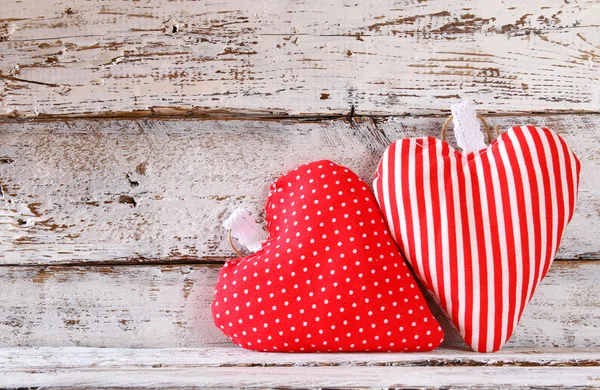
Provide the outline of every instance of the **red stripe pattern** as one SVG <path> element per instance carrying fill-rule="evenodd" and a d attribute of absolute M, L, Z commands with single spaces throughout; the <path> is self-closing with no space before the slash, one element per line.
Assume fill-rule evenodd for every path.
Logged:
<path fill-rule="evenodd" d="M 547 128 L 529 127 L 514 127 L 501 135 L 487 148 L 475 153 L 463 154 L 444 142 L 431 137 L 399 140 L 386 150 L 379 165 L 374 182 L 375 194 L 393 236 L 405 257 L 431 294 L 435 296 L 468 345 L 477 352 L 497 351 L 510 338 L 527 304 L 552 263 L 567 225 L 573 215 L 579 181 L 580 163 L 561 137 Z"/>

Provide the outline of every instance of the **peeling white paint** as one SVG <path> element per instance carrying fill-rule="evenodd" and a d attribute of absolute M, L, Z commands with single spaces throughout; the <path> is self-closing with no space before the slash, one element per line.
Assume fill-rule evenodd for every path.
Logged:
<path fill-rule="evenodd" d="M 18 230 L 0 238 L 5 250 L 0 253 L 0 264 L 37 264 L 41 259 L 48 264 L 71 262 L 134 261 L 141 258 L 161 259 L 222 260 L 234 254 L 227 241 L 222 223 L 242 202 L 262 214 L 269 183 L 297 165 L 325 157 L 350 167 L 370 184 L 376 165 L 388 144 L 401 137 L 438 136 L 444 118 L 393 118 L 388 121 L 379 121 L 377 127 L 366 118 L 353 125 L 344 120 L 325 122 L 231 120 L 227 121 L 195 120 L 76 120 L 37 123 L 5 122 L 0 125 L 0 155 L 15 160 L 10 164 L 1 164 L 0 169 L 7 198 L 23 207 L 34 204 L 41 219 L 32 226 L 13 228 Z M 561 245 L 558 259 L 600 259 L 600 245 L 596 232 L 600 207 L 600 177 L 595 174 L 600 164 L 593 156 L 600 154 L 600 117 L 593 115 L 574 116 L 490 117 L 489 122 L 502 128 L 524 124 L 547 126 L 559 132 L 582 161 L 582 181 L 576 212 Z M 140 164 L 144 164 L 143 175 L 136 169 Z"/>
<path fill-rule="evenodd" d="M 600 3 L 593 1 L 566 4 L 562 0 L 511 2 L 492 7 L 485 0 L 446 2 L 403 2 L 401 6 L 372 0 L 341 7 L 338 2 L 269 1 L 253 0 L 235 3 L 219 1 L 208 4 L 160 0 L 151 5 L 111 0 L 73 5 L 73 14 L 66 14 L 63 3 L 22 2 L 7 4 L 2 15 L 21 19 L 13 23 L 18 27 L 6 42 L 0 42 L 0 70 L 21 66 L 18 78 L 42 81 L 71 88 L 68 93 L 58 94 L 55 88 L 7 80 L 10 109 L 18 108 L 19 115 L 125 112 L 165 107 L 268 111 L 277 114 L 346 114 L 354 104 L 358 114 L 440 113 L 461 99 L 473 99 L 481 112 L 523 112 L 553 110 L 599 111 L 600 75 L 597 70 L 600 59 Z M 56 62 L 47 59 L 55 54 L 64 49 Z M 106 80 L 104 85 L 93 84 L 98 78 Z"/>
<path fill-rule="evenodd" d="M 598 369 L 594 367 L 386 367 L 365 365 L 358 367 L 236 367 L 208 368 L 189 367 L 183 368 L 152 368 L 132 370 L 113 369 L 109 370 L 98 369 L 87 371 L 60 370 L 56 372 L 10 372 L 3 375 L 3 381 L 7 387 L 41 387 L 82 388 L 99 387 L 122 388 L 184 388 L 189 387 L 278 389 L 287 387 L 296 388 L 425 388 L 429 389 L 466 388 L 478 389 L 486 387 L 523 389 L 554 388 L 593 388 L 599 386 Z"/>
<path fill-rule="evenodd" d="M 19 242 L 33 236 L 30 231 L 41 218 L 33 214 L 29 208 L 27 203 L 21 200 L 7 199 L 6 195 L 3 193 L 0 199 L 0 246 L 1 250 L 9 250 L 13 247 L 9 243 Z"/>
<path fill-rule="evenodd" d="M 103 369 L 133 370 L 137 369 L 150 368 L 160 361 L 164 367 L 211 367 L 244 366 L 251 365 L 309 367 L 329 365 L 358 367 L 366 365 L 392 365 L 401 366 L 422 365 L 432 361 L 445 360 L 458 367 L 478 364 L 503 366 L 522 365 L 572 365 L 579 361 L 598 362 L 599 358 L 597 349 L 531 348 L 505 348 L 495 353 L 475 353 L 467 350 L 441 348 L 431 352 L 419 353 L 290 353 L 281 354 L 256 352 L 242 349 L 237 347 L 151 349 L 64 347 L 20 348 L 0 348 L 0 365 L 5 372 L 25 370 L 47 371 L 52 370 L 60 370 L 67 367 L 78 370 Z"/>
<path fill-rule="evenodd" d="M 28 241 L 16 241 L 13 235 L 0 238 L 6 250 L 0 252 L 0 264 L 37 263 L 42 259 L 50 263 L 80 261 L 84 262 L 146 258 L 165 258 L 220 259 L 233 253 L 224 236 L 223 221 L 241 202 L 262 213 L 268 187 L 272 180 L 297 165 L 321 158 L 329 158 L 348 165 L 369 181 L 383 145 L 373 124 L 367 120 L 354 126 L 344 121 L 310 123 L 293 121 L 272 122 L 246 121 L 163 121 L 147 120 L 125 121 L 104 120 L 43 123 L 3 123 L 0 132 L 0 154 L 14 159 L 13 163 L 0 165 L 0 173 L 6 181 L 7 197 L 15 202 L 34 206 L 44 222 L 27 229 L 19 228 L 20 234 L 30 236 Z"/>
<path fill-rule="evenodd" d="M 0 266 L 0 347 L 19 346 L 23 347 L 64 346 L 155 348 L 230 346 L 230 342 L 213 324 L 210 308 L 214 295 L 214 287 L 220 270 L 219 266 L 183 265 L 133 266 L 57 266 L 53 267 L 33 266 Z M 510 352 L 511 348 L 597 348 L 600 323 L 600 304 L 597 299 L 600 294 L 600 267 L 594 262 L 555 262 L 533 297 L 513 335 L 503 350 Z M 433 312 L 445 331 L 444 347 L 467 348 L 455 329 L 430 299 Z"/>
<path fill-rule="evenodd" d="M 486 0 L 458 0 L 453 3 L 410 1 L 384 3 L 370 0 L 356 3 L 263 0 L 198 2 L 157 0 L 151 4 L 117 1 L 61 3 L 26 0 L 3 5 L 0 45 L 0 115 L 81 114 L 149 110 L 174 113 L 205 109 L 291 115 L 347 114 L 353 104 L 357 114 L 441 113 L 459 99 L 475 99 L 481 112 L 600 111 L 600 2 L 589 0 L 569 3 L 561 0 L 506 1 L 492 6 Z M 0 122 L 0 154 L 15 160 L 0 167 L 4 195 L 0 201 L 0 317 L 0 346 L 110 346 L 143 348 L 230 345 L 211 322 L 210 304 L 218 266 L 45 266 L 59 263 L 128 262 L 146 259 L 221 260 L 233 256 L 220 223 L 241 201 L 261 211 L 269 182 L 295 165 L 323 157 L 351 167 L 368 182 L 384 148 L 398 137 L 437 135 L 443 118 L 391 118 L 376 125 L 368 120 L 310 123 L 291 121 L 77 121 L 32 123 Z M 600 386 L 598 367 L 556 367 L 598 360 L 599 267 L 595 262 L 556 261 L 526 311 L 507 348 L 493 355 L 443 349 L 428 354 L 274 355 L 224 348 L 149 350 L 65 348 L 0 349 L 0 384 L 5 387 L 92 386 L 139 387 L 180 386 L 417 387 L 527 387 Z M 582 160 L 582 180 L 578 208 L 558 254 L 563 259 L 599 259 L 597 230 L 600 202 L 599 154 L 600 120 L 597 115 L 519 117 L 523 124 L 551 126 L 563 136 Z M 427 359 L 464 364 L 459 367 L 371 367 L 382 364 L 427 364 Z M 445 346 L 465 346 L 447 320 Z M 503 127 L 520 124 L 514 116 L 490 119 Z M 263 363 L 272 367 L 244 367 Z"/>
<path fill-rule="evenodd" d="M 596 115 L 586 116 L 525 116 L 503 117 L 489 116 L 487 120 L 491 127 L 498 125 L 500 130 L 507 129 L 513 126 L 530 125 L 534 126 L 549 127 L 560 134 L 577 156 L 581 163 L 580 186 L 575 213 L 564 235 L 557 255 L 557 259 L 600 259 L 600 246 L 596 237 L 600 220 L 600 177 L 597 173 L 600 169 L 600 161 L 596 158 L 600 153 L 600 116 Z M 382 130 L 390 142 L 402 138 L 428 136 L 439 138 L 442 119 L 437 126 L 424 126 L 420 120 L 414 120 L 394 117 L 378 122 L 378 128 Z M 454 135 L 450 129 L 448 136 L 448 142 L 455 146 Z"/>

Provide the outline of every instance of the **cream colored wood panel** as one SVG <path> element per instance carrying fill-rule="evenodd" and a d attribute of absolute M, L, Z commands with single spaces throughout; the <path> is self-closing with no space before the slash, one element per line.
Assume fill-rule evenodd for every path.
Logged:
<path fill-rule="evenodd" d="M 430 353 L 306 354 L 257 353 L 236 348 L 156 349 L 35 348 L 0 348 L 0 383 L 7 387 L 79 388 L 84 387 L 151 388 L 245 387 L 278 388 L 294 386 L 303 388 L 344 387 L 361 388 L 374 386 L 388 388 L 479 388 L 491 386 L 517 388 L 560 388 L 576 386 L 598 386 L 598 351 L 594 349 L 584 350 L 508 348 L 493 354 L 480 354 L 466 351 L 442 349 Z"/>
<path fill-rule="evenodd" d="M 158 348 L 227 346 L 232 344 L 213 324 L 210 307 L 220 265 L 205 266 L 197 265 L 122 265 L 118 266 L 5 266 L 0 268 L 0 347 L 66 346 Z M 600 294 L 600 267 L 593 261 L 564 261 L 555 262 L 527 308 L 520 323 L 506 347 L 529 348 L 569 348 L 600 347 L 598 332 L 600 325 L 600 303 L 597 298 Z M 445 346 L 465 347 L 455 330 L 436 308 L 433 313 L 441 322 L 446 334 Z"/>
<path fill-rule="evenodd" d="M 64 369 L 68 367 L 79 370 L 102 369 L 131 370 L 149 368 L 157 366 L 174 368 L 197 367 L 254 367 L 258 366 L 287 367 L 322 366 L 431 366 L 440 365 L 460 367 L 465 366 L 598 366 L 600 362 L 600 353 L 597 348 L 532 348 L 508 347 L 494 353 L 476 353 L 462 349 L 441 348 L 431 352 L 413 353 L 263 353 L 230 347 L 147 349 L 68 347 L 41 347 L 37 348 L 0 348 L 0 364 L 3 372 L 15 372 L 26 369 L 43 371 Z"/>
<path fill-rule="evenodd" d="M 239 204 L 247 205 L 261 221 L 269 184 L 280 175 L 300 164 L 326 158 L 351 167 L 364 178 L 370 175 L 384 145 L 380 134 L 369 119 L 354 124 L 346 121 L 324 122 L 280 121 L 208 121 L 103 120 L 29 123 L 2 123 L 0 129 L 0 149 L 5 163 L 0 164 L 2 189 L 0 235 L 0 264 L 38 264 L 106 261 L 135 262 L 175 260 L 180 261 L 221 261 L 234 254 L 223 234 L 222 223 Z"/>
<path fill-rule="evenodd" d="M 225 237 L 222 223 L 240 203 L 247 205 L 262 223 L 268 187 L 273 180 L 300 164 L 325 158 L 349 167 L 370 184 L 380 157 L 388 144 L 400 137 L 437 136 L 444 118 L 395 118 L 373 122 L 369 119 L 324 121 L 275 120 L 265 121 L 231 120 L 81 120 L 26 122 L 0 121 L 0 180 L 2 191 L 0 202 L 0 264 L 130 263 L 175 261 L 198 262 L 222 261 L 235 255 Z M 581 186 L 575 215 L 562 242 L 558 259 L 599 259 L 600 248 L 596 227 L 599 223 L 600 197 L 599 155 L 600 151 L 600 115 L 560 115 L 556 116 L 506 116 L 489 118 L 490 122 L 503 128 L 521 123 L 548 126 L 558 131 L 576 152 L 582 163 Z"/>
<path fill-rule="evenodd" d="M 439 2 L 409 0 L 345 2 L 325 1 L 238 1 L 194 2 L 182 1 L 124 2 L 116 0 L 73 2 L 28 0 L 3 4 L 0 28 L 0 115 L 21 116 L 124 113 L 196 113 L 203 116 L 208 110 L 229 115 L 238 111 L 253 115 L 313 115 L 346 114 L 353 104 L 360 114 L 423 114 L 447 110 L 450 103 L 467 98 L 477 102 L 483 112 L 578 111 L 600 110 L 600 3 L 594 0 L 567 2 L 561 0 L 507 1 L 466 0 Z"/>

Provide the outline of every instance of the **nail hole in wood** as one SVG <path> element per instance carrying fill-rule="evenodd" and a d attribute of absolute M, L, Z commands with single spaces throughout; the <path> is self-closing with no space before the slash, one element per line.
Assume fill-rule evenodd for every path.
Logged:
<path fill-rule="evenodd" d="M 126 178 L 128 181 L 130 186 L 136 188 L 134 187 L 138 187 L 140 183 L 137 181 L 131 180 L 129 172 L 127 175 L 126 173 Z"/>
<path fill-rule="evenodd" d="M 120 195 L 119 200 L 118 202 L 124 204 L 130 204 L 134 206 L 132 207 L 137 207 L 137 203 L 134 198 L 128 195 Z"/>

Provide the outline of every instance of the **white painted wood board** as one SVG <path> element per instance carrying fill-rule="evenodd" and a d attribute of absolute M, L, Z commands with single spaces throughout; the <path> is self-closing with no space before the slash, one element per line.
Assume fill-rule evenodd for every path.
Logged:
<path fill-rule="evenodd" d="M 222 223 L 236 207 L 245 203 L 261 220 L 269 184 L 280 175 L 300 164 L 324 158 L 352 167 L 360 176 L 367 177 L 372 172 L 383 146 L 380 135 L 369 119 L 353 125 L 345 121 L 324 122 L 276 121 L 209 121 L 101 120 L 97 121 L 79 121 L 0 124 L 0 150 L 9 163 L 0 164 L 0 175 L 3 187 L 0 264 L 108 261 L 142 261 L 149 259 L 201 261 L 216 261 L 231 256 L 233 252 L 223 235 Z"/>
<path fill-rule="evenodd" d="M 211 368 L 155 368 L 131 370 L 108 369 L 78 370 L 71 369 L 45 372 L 33 372 L 29 371 L 4 373 L 0 378 L 0 385 L 7 387 L 28 388 L 32 387 L 55 388 L 205 388 L 328 388 L 425 388 L 429 389 L 448 388 L 499 388 L 522 389 L 557 388 L 594 388 L 600 385 L 600 368 L 596 367 L 395 367 L 233 367 Z"/>
<path fill-rule="evenodd" d="M 212 323 L 210 306 L 220 265 L 123 265 L 119 266 L 0 266 L 0 347 L 74 346 L 152 348 L 227 346 L 231 344 Z M 530 348 L 600 348 L 600 302 L 597 298 L 600 294 L 600 267 L 594 261 L 564 261 L 555 262 L 527 308 L 507 347 Z M 446 335 L 445 346 L 465 347 L 452 327 L 435 308 L 434 313 L 443 325 Z"/>
<path fill-rule="evenodd" d="M 0 25 L 0 115 L 22 116 L 103 114 L 114 112 L 169 113 L 243 112 L 258 115 L 322 115 L 348 113 L 352 104 L 360 114 L 440 113 L 460 99 L 473 99 L 484 112 L 576 111 L 600 111 L 600 3 L 594 0 L 571 2 L 548 0 L 490 2 L 485 0 L 459 0 L 451 2 L 402 0 L 346 2 L 265 0 L 197 2 L 157 0 L 151 3 L 111 0 L 75 2 L 25 0 L 18 2 L 4 1 Z"/>
<path fill-rule="evenodd" d="M 0 201 L 0 264 L 132 263 L 158 261 L 214 262 L 232 258 L 234 254 L 225 237 L 222 222 L 239 204 L 247 204 L 261 222 L 264 216 L 263 207 L 270 183 L 280 175 L 300 164 L 323 158 L 327 158 L 351 168 L 370 185 L 378 160 L 388 144 L 400 137 L 413 137 L 438 134 L 444 118 L 424 117 L 395 117 L 375 123 L 369 119 L 323 121 L 277 120 L 89 120 L 0 122 L 0 181 L 3 197 Z M 564 238 L 558 259 L 600 259 L 600 243 L 597 239 L 600 204 L 600 161 L 600 115 L 559 115 L 554 116 L 506 116 L 489 118 L 490 122 L 504 127 L 522 123 L 548 126 L 558 131 L 576 152 L 582 163 L 582 178 L 577 210 Z"/>
<path fill-rule="evenodd" d="M 521 115 L 517 116 L 488 116 L 486 120 L 492 128 L 498 125 L 498 131 L 502 132 L 514 126 L 528 125 L 546 127 L 550 128 L 559 134 L 576 154 L 581 163 L 580 185 L 575 213 L 565 233 L 557 258 L 574 259 L 600 259 L 600 242 L 597 238 L 600 230 L 600 115 L 570 115 L 552 116 L 540 115 L 534 116 Z M 425 121 L 419 118 L 410 118 L 390 117 L 377 121 L 377 127 L 384 135 L 386 143 L 390 143 L 402 138 L 429 136 L 440 138 L 440 129 L 445 118 Z M 450 144 L 457 148 L 450 125 L 447 139 Z"/>
<path fill-rule="evenodd" d="M 463 349 L 440 348 L 432 352 L 420 353 L 265 353 L 246 350 L 235 347 L 145 349 L 123 348 L 48 347 L 37 348 L 0 348 L 0 365 L 2 372 L 16 372 L 26 370 L 46 371 L 70 368 L 79 370 L 100 369 L 113 369 L 130 370 L 161 367 L 180 368 L 205 367 L 271 367 L 342 366 L 457 366 L 549 366 L 558 367 L 581 366 L 600 366 L 600 350 L 596 348 L 577 349 L 545 348 L 523 348 L 507 347 L 495 353 L 478 353 Z"/>

